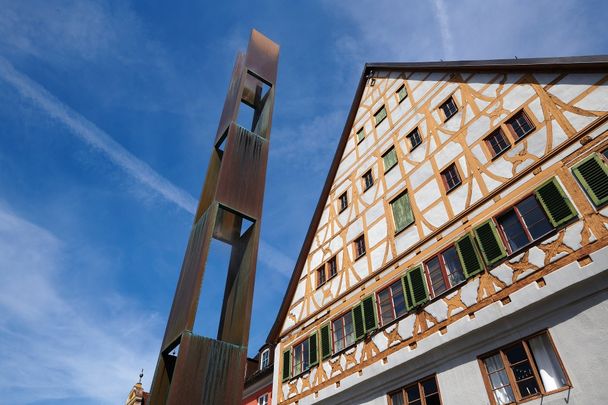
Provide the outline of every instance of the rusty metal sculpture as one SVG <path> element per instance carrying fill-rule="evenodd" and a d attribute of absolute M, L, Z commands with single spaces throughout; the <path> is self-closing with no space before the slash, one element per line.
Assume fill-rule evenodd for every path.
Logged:
<path fill-rule="evenodd" d="M 204 185 L 195 217 L 159 356 L 151 390 L 151 405 L 227 404 L 239 404 L 242 396 L 252 304 L 271 124 L 274 102 L 279 46 L 253 29 L 246 54 L 238 53 L 215 140 Z M 207 257 L 212 237 L 232 245 L 217 339 L 195 335 L 193 330 Z M 254 109 L 252 128 L 244 128 L 236 124 L 242 102 Z"/>

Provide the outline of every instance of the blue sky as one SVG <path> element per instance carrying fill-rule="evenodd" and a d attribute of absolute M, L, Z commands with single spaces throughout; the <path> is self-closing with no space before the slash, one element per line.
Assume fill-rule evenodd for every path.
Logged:
<path fill-rule="evenodd" d="M 344 1 L 234 1 L 212 6 L 199 1 L 0 1 L 0 252 L 0 404 L 122 404 L 141 367 L 145 368 L 144 386 L 149 387 L 189 232 L 236 51 L 245 48 L 251 27 L 259 30 L 281 45 L 279 71 L 250 344 L 251 355 L 264 341 L 278 309 L 316 203 L 365 62 L 560 56 L 608 53 L 608 4 L 601 1 Z M 199 331 L 213 336 L 222 290 L 219 254 L 211 257 L 203 291 L 217 304 L 203 307 L 196 324 Z"/>

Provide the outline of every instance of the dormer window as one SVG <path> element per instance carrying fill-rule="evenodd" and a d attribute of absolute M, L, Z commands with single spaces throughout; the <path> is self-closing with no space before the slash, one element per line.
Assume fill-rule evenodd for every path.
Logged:
<path fill-rule="evenodd" d="M 270 351 L 268 348 L 263 350 L 260 356 L 260 370 L 262 370 L 270 366 Z"/>

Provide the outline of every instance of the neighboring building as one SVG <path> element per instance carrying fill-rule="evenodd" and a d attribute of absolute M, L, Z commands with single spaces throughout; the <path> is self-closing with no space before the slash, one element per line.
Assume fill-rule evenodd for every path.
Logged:
<path fill-rule="evenodd" d="M 608 398 L 606 375 L 608 360 L 608 161 L 608 57 L 576 57 L 551 59 L 372 64 L 366 65 L 341 139 L 282 306 L 268 341 L 278 342 L 275 351 L 273 403 L 469 405 L 516 403 L 531 400 L 528 404 L 601 404 Z"/>
<path fill-rule="evenodd" d="M 260 349 L 258 353 L 254 359 L 248 359 L 243 395 L 243 405 L 270 405 L 272 400 L 273 367 L 274 357 L 274 347 L 269 344 L 265 344 Z"/>
<path fill-rule="evenodd" d="M 141 381 L 143 374 L 143 370 L 139 377 L 139 381 L 135 384 L 131 390 L 125 403 L 125 405 L 149 405 L 149 393 L 144 391 Z"/>

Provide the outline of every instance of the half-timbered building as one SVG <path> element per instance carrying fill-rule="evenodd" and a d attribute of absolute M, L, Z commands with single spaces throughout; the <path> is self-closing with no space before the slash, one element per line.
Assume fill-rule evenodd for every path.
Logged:
<path fill-rule="evenodd" d="M 586 404 L 605 403 L 608 393 L 605 377 L 608 361 L 608 205 L 608 57 L 561 58 L 452 62 L 366 64 L 364 68 L 342 136 L 276 322 L 268 338 L 275 346 L 273 404 L 450 404 L 565 403 Z"/>

